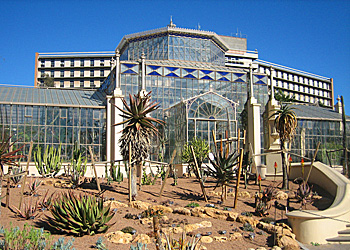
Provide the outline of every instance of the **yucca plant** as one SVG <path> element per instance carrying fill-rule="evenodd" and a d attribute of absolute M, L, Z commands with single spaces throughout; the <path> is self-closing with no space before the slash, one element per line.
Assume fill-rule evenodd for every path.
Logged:
<path fill-rule="evenodd" d="M 303 181 L 299 186 L 297 190 L 296 195 L 297 200 L 301 203 L 301 206 L 300 208 L 301 210 L 302 206 L 306 206 L 307 202 L 311 201 L 312 199 L 312 186 L 310 187 L 306 181 Z"/>
<path fill-rule="evenodd" d="M 213 153 L 213 159 L 209 158 L 211 165 L 212 166 L 208 166 L 208 174 L 214 178 L 216 182 L 216 184 L 215 188 L 220 187 L 221 185 L 222 189 L 221 200 L 224 201 L 224 199 L 227 187 L 235 178 L 234 173 L 235 173 L 235 169 L 234 168 L 239 162 L 239 155 L 234 152 L 230 153 L 226 150 L 222 150 L 220 153 L 219 149 L 214 155 Z"/>
<path fill-rule="evenodd" d="M 125 110 L 113 104 L 122 114 L 120 114 L 125 120 L 113 126 L 123 125 L 122 134 L 119 140 L 121 154 L 124 160 L 129 159 L 129 143 L 131 146 L 131 158 L 135 163 L 136 167 L 141 171 L 142 163 L 149 155 L 151 144 L 151 136 L 158 134 L 158 130 L 154 124 L 154 123 L 164 126 L 164 121 L 150 116 L 151 113 L 159 108 L 158 103 L 150 102 L 151 96 L 151 92 L 144 94 L 139 92 L 136 96 L 129 95 L 130 105 L 128 105 L 126 100 L 122 99 Z M 136 172 L 133 167 L 131 170 L 131 196 L 135 199 L 137 195 L 137 177 Z"/>
<path fill-rule="evenodd" d="M 110 211 L 110 206 L 104 207 L 103 204 L 103 199 L 84 194 L 75 194 L 72 190 L 62 194 L 53 200 L 50 210 L 53 217 L 48 219 L 48 224 L 59 231 L 72 234 L 77 236 L 92 235 L 106 232 L 111 225 L 112 224 L 107 224 L 115 214 Z"/>

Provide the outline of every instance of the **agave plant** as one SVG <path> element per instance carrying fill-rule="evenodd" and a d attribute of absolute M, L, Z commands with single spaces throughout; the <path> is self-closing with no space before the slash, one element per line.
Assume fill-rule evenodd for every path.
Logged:
<path fill-rule="evenodd" d="M 99 199 L 93 196 L 80 194 L 81 195 L 74 194 L 73 190 L 64 193 L 53 200 L 50 210 L 53 218 L 48 220 L 49 225 L 58 230 L 78 236 L 87 235 L 92 235 L 106 232 L 111 225 L 112 224 L 107 224 L 115 214 L 110 211 L 110 206 L 106 207 L 103 206 L 103 198 Z"/>
<path fill-rule="evenodd" d="M 135 162 L 137 168 L 141 170 L 143 160 L 149 156 L 151 145 L 151 136 L 158 134 L 158 130 L 154 124 L 164 125 L 164 121 L 151 117 L 150 114 L 151 113 L 159 108 L 158 103 L 150 102 L 151 96 L 151 92 L 145 95 L 144 95 L 139 92 L 136 96 L 129 95 L 130 105 L 128 105 L 125 99 L 121 99 L 126 110 L 114 105 L 123 114 L 119 114 L 124 118 L 124 121 L 113 125 L 115 126 L 124 125 L 121 138 L 119 139 L 121 154 L 124 160 L 129 159 L 129 143 L 131 146 L 131 157 Z M 131 184 L 132 182 L 131 193 L 132 197 L 137 197 L 136 178 L 136 172 L 132 167 Z"/>
<path fill-rule="evenodd" d="M 16 175 L 21 173 L 23 170 L 21 166 L 15 166 L 14 168 L 13 166 L 11 173 L 12 171 L 12 175 Z M 11 177 L 11 179 L 14 185 L 18 185 L 18 184 L 21 180 L 23 176 L 22 175 L 18 175 L 18 176 Z"/>
<path fill-rule="evenodd" d="M 220 152 L 219 149 L 214 156 L 214 153 L 213 155 L 213 159 L 209 159 L 212 167 L 208 167 L 208 172 L 209 176 L 211 176 L 216 179 L 216 184 L 215 188 L 219 187 L 220 185 L 222 188 L 222 192 L 221 199 L 223 202 L 224 198 L 224 194 L 227 186 L 229 186 L 230 182 L 234 180 L 235 176 L 234 175 L 235 171 L 234 166 L 238 165 L 239 159 L 239 155 L 235 153 L 237 152 L 229 153 L 228 151 L 224 150 Z"/>
<path fill-rule="evenodd" d="M 301 203 L 301 207 L 299 208 L 302 208 L 302 206 L 306 206 L 306 203 L 310 201 L 311 201 L 312 197 L 312 186 L 310 187 L 306 181 L 303 181 L 299 186 L 298 190 L 297 188 L 296 196 L 297 200 Z"/>

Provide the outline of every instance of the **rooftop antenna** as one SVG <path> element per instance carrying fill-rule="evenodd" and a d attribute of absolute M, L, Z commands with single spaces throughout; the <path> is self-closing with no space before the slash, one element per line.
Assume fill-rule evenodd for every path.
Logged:
<path fill-rule="evenodd" d="M 198 23 L 198 30 L 202 29 L 201 28 L 200 23 Z"/>

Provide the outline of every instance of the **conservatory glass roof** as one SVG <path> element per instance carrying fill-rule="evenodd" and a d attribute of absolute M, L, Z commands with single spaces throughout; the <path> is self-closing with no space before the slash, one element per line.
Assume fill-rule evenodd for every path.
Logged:
<path fill-rule="evenodd" d="M 8 87 L 0 86 L 0 97 L 1 103 L 15 104 L 36 105 L 63 106 L 69 106 L 73 107 L 75 106 L 98 107 L 102 107 L 106 105 L 105 93 L 98 91 L 79 90 L 59 89 L 30 88 L 22 87 Z"/>

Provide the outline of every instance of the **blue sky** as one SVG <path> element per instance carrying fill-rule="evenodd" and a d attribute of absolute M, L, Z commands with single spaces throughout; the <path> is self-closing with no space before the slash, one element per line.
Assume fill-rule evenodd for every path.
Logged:
<path fill-rule="evenodd" d="M 0 0 L 0 84 L 28 85 L 33 87 L 34 81 L 34 66 L 35 52 L 101 51 L 113 51 L 124 35 L 166 26 L 169 22 L 171 15 L 177 27 L 190 28 L 197 28 L 199 23 L 202 30 L 213 31 L 221 35 L 234 35 L 237 31 L 248 38 L 248 50 L 258 50 L 260 59 L 276 63 L 324 76 L 334 78 L 334 85 L 335 97 L 342 94 L 350 110 L 350 1 L 269 1 L 265 0 L 247 1 L 105 1 L 69 1 L 65 0 L 57 1 L 9 1 Z"/>

